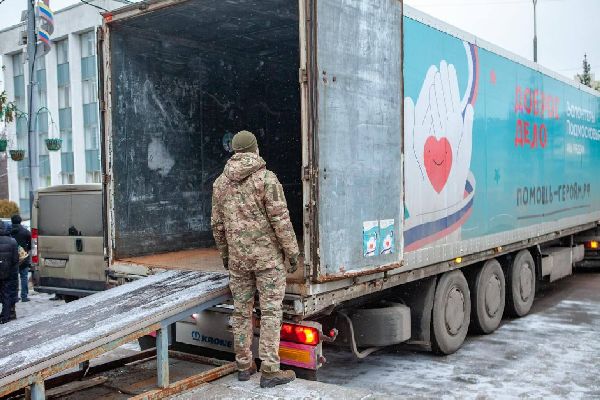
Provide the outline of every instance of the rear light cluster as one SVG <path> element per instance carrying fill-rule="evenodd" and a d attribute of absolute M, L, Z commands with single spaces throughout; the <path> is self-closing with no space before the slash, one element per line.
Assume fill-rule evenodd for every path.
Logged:
<path fill-rule="evenodd" d="M 585 243 L 585 247 L 588 249 L 593 250 L 598 250 L 600 249 L 600 245 L 598 241 L 594 240 L 593 240 Z"/>
<path fill-rule="evenodd" d="M 39 262 L 39 258 L 37 249 L 38 239 L 38 229 L 34 228 L 33 228 L 31 232 L 32 234 L 32 244 L 31 242 L 32 248 L 32 260 L 31 258 L 32 264 L 38 264 Z"/>
<path fill-rule="evenodd" d="M 284 323 L 281 328 L 281 340 L 291 342 L 302 344 L 311 345 L 317 345 L 320 341 L 320 335 L 318 329 L 312 327 L 296 325 L 294 324 Z"/>

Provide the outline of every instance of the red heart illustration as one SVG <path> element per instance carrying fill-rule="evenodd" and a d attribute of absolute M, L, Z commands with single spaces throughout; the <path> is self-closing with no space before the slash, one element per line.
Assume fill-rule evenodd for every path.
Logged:
<path fill-rule="evenodd" d="M 446 184 L 447 182 L 452 165 L 452 150 L 449 141 L 444 137 L 438 140 L 435 136 L 430 136 L 426 141 L 424 148 L 424 158 L 425 168 L 431 183 L 436 192 L 440 193 Z"/>

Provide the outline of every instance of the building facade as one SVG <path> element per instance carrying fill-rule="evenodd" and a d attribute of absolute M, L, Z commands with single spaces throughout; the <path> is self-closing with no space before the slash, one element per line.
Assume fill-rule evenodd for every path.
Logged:
<path fill-rule="evenodd" d="M 103 22 L 99 9 L 83 3 L 80 3 L 55 12 L 55 30 L 51 38 L 53 42 L 51 51 L 44 56 L 37 58 L 35 70 L 39 104 L 33 115 L 39 137 L 39 163 L 40 187 L 62 184 L 101 182 L 98 92 L 98 75 L 96 49 L 96 29 Z M 1 80 L 10 102 L 14 102 L 18 110 L 15 123 L 0 126 L 9 141 L 9 149 L 28 149 L 27 84 L 29 80 L 25 47 L 19 44 L 20 33 L 25 30 L 25 24 L 21 23 L 0 31 L 0 52 L 3 69 Z M 3 153 L 0 165 L 0 192 L 19 205 L 22 215 L 29 215 L 29 163 L 27 153 L 24 161 L 13 161 Z M 122 2 L 110 0 L 94 0 L 93 4 L 108 10 L 123 6 Z M 45 144 L 47 138 L 62 138 L 62 148 L 58 151 L 48 151 Z"/>

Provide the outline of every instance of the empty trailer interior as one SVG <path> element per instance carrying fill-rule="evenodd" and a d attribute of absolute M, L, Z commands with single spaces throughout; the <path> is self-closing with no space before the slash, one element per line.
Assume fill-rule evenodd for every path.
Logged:
<path fill-rule="evenodd" d="M 186 249 L 214 247 L 210 224 L 212 185 L 231 155 L 230 142 L 233 134 L 242 129 L 252 130 L 257 136 L 261 154 L 284 186 L 294 227 L 301 238 L 302 208 L 300 119 L 298 3 L 290 1 L 213 1 L 187 2 L 111 23 L 110 30 L 111 118 L 110 165 L 113 181 L 111 226 L 114 258 L 118 259 Z M 216 256 L 215 252 L 199 251 L 194 259 L 201 260 Z"/>

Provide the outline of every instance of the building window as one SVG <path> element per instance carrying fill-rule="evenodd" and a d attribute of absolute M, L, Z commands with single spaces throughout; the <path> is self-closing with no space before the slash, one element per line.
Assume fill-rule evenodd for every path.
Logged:
<path fill-rule="evenodd" d="M 15 104 L 20 113 L 27 113 L 26 104 L 25 90 L 24 69 L 24 59 L 23 52 L 12 56 L 14 94 Z M 18 163 L 17 171 L 19 186 L 19 204 L 21 215 L 29 216 L 29 176 L 28 161 L 26 157 L 24 160 Z M 21 115 L 16 121 L 16 128 L 17 146 L 19 149 L 28 150 L 27 129 L 27 118 Z"/>
<path fill-rule="evenodd" d="M 68 64 L 68 54 L 69 56 L 68 47 L 68 41 L 69 40 L 66 39 L 58 41 L 55 43 L 55 47 L 57 54 L 57 64 L 60 65 Z"/>
<path fill-rule="evenodd" d="M 45 57 L 41 57 L 36 59 L 35 66 L 36 72 L 37 88 L 38 94 L 39 108 L 47 107 L 47 89 L 46 72 Z"/>
<path fill-rule="evenodd" d="M 58 102 L 59 106 L 59 130 L 62 141 L 61 156 L 61 171 L 63 184 L 70 184 L 74 183 L 74 163 L 73 148 L 72 125 L 71 99 L 70 92 L 70 72 L 68 52 L 68 40 L 62 40 L 56 43 L 57 59 Z"/>
<path fill-rule="evenodd" d="M 45 140 L 49 137 L 49 111 L 47 108 L 47 90 L 46 75 L 45 56 L 37 59 L 35 64 L 37 85 L 37 91 L 39 103 L 39 106 L 36 112 L 36 117 L 37 129 L 39 137 L 39 183 L 40 189 L 51 185 L 51 176 L 49 156 L 48 151 L 45 144 Z"/>
<path fill-rule="evenodd" d="M 91 31 L 81 35 L 81 57 L 83 111 L 83 115 L 86 159 L 86 182 L 100 182 L 100 163 L 99 140 L 98 113 L 98 100 L 96 64 L 96 49 L 95 32 Z"/>
<path fill-rule="evenodd" d="M 62 184 L 74 184 L 75 182 L 73 173 L 67 173 L 63 172 L 62 175 Z"/>

